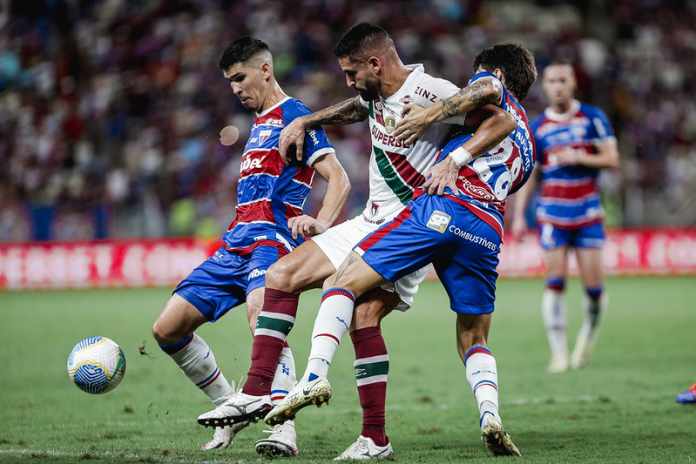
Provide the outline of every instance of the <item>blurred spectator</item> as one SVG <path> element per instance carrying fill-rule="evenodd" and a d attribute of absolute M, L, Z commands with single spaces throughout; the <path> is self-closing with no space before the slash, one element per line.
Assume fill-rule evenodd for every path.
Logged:
<path fill-rule="evenodd" d="M 618 134 L 623 169 L 602 179 L 609 224 L 622 226 L 687 225 L 696 224 L 696 104 L 692 76 L 696 71 L 696 6 L 693 2 L 599 1 L 587 5 L 560 1 L 501 1 L 415 0 L 394 4 L 361 0 L 306 0 L 302 8 L 291 2 L 260 1 L 168 0 L 137 2 L 124 0 L 84 1 L 0 1 L 0 166 L 0 241 L 175 235 L 218 235 L 233 213 L 239 158 L 251 117 L 240 108 L 217 67 L 217 56 L 228 42 L 245 33 L 267 40 L 275 55 L 277 74 L 286 90 L 315 109 L 350 95 L 331 50 L 344 29 L 361 19 L 376 22 L 390 31 L 402 53 L 412 62 L 424 62 L 429 72 L 463 84 L 469 76 L 473 57 L 486 44 L 508 40 L 522 41 L 534 51 L 540 68 L 552 57 L 563 56 L 575 60 L 579 84 L 579 98 L 606 109 Z M 347 215 L 357 212 L 366 198 L 369 134 L 363 125 L 333 129 L 330 133 L 354 186 Z M 225 148 L 216 141 L 219 129 L 233 123 L 242 131 L 238 144 Z M 539 86 L 535 86 L 526 104 L 531 117 L 542 109 Z"/>

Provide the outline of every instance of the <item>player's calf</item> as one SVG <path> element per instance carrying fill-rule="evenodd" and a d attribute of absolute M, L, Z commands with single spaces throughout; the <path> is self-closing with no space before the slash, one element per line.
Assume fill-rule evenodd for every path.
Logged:
<path fill-rule="evenodd" d="M 586 288 L 586 298 L 584 303 L 585 317 L 582 325 L 577 337 L 575 346 L 571 356 L 571 367 L 577 369 L 585 366 L 589 363 L 596 340 L 601 316 L 606 311 L 606 296 L 603 292 L 603 287 L 596 287 Z"/>

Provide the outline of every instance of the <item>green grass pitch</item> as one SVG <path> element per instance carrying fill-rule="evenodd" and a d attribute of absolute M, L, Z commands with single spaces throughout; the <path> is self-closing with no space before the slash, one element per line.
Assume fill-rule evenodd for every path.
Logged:
<path fill-rule="evenodd" d="M 263 425 L 256 424 L 239 435 L 230 449 L 206 453 L 197 449 L 211 434 L 195 423 L 196 416 L 211 406 L 151 339 L 150 327 L 168 295 L 168 289 L 60 291 L 0 294 L 0 332 L 2 336 L 0 386 L 0 462 L 138 462 L 153 463 L 216 462 L 235 463 L 262 462 L 253 449 L 253 442 L 262 436 Z M 547 348 L 538 308 L 543 284 L 538 280 L 501 280 L 500 285 L 490 344 L 498 362 L 503 421 L 523 453 L 522 463 L 696 463 L 696 408 L 675 404 L 674 395 L 696 380 L 696 280 L 685 278 L 612 278 L 607 283 L 610 301 L 592 366 L 557 376 L 546 374 Z M 438 283 L 425 283 L 410 313 L 391 315 L 384 323 L 391 364 L 388 398 L 388 429 L 399 463 L 491 462 L 480 441 L 477 412 L 455 349 L 454 315 L 448 309 L 446 296 Z M 360 431 L 360 415 L 352 369 L 353 349 L 346 337 L 330 375 L 335 392 L 330 406 L 304 410 L 297 420 L 300 454 L 296 462 L 327 462 L 349 445 Z M 125 350 L 128 368 L 122 385 L 104 396 L 84 394 L 69 382 L 65 370 L 66 358 L 74 343 L 90 334 L 114 338 Z M 199 332 L 210 343 L 228 380 L 236 380 L 247 371 L 251 339 L 242 310 L 237 310 Z M 304 368 L 319 294 L 312 292 L 302 298 L 297 325 L 290 338 L 300 373 Z M 573 336 L 580 323 L 580 283 L 573 279 L 568 292 L 570 329 Z M 148 355 L 138 354 L 144 340 Z"/>

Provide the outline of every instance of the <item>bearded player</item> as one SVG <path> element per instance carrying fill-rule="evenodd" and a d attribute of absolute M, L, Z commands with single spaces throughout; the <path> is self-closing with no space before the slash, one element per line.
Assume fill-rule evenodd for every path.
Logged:
<path fill-rule="evenodd" d="M 576 83 L 572 65 L 555 61 L 544 69 L 542 83 L 550 106 L 531 123 L 539 155 L 539 165 L 531 180 L 520 192 L 513 222 L 513 233 L 519 235 L 525 230 L 524 209 L 538 182 L 540 189 L 537 219 L 540 225 L 540 242 L 544 252 L 546 268 L 546 286 L 542 299 L 542 312 L 551 354 L 548 371 L 552 373 L 564 372 L 568 367 L 579 368 L 589 363 L 601 315 L 606 309 L 602 271 L 602 249 L 605 237 L 602 212 L 597 181 L 601 169 L 618 167 L 619 157 L 613 130 L 605 114 L 597 108 L 574 99 Z M 570 358 L 568 354 L 564 297 L 568 254 L 572 250 L 575 254 L 586 296 L 584 301 L 585 317 Z"/>
<path fill-rule="evenodd" d="M 456 313 L 457 341 L 459 354 L 464 362 L 466 375 L 479 408 L 482 439 L 493 455 L 520 455 L 519 451 L 503 428 L 498 406 L 498 382 L 496 362 L 487 344 L 495 298 L 496 270 L 502 240 L 505 199 L 523 185 L 533 170 L 535 160 L 533 139 L 524 108 L 519 104 L 536 78 L 534 59 L 528 50 L 516 44 L 502 44 L 483 50 L 474 61 L 476 72 L 465 89 L 479 95 L 480 103 L 496 103 L 511 115 L 516 123 L 509 135 L 493 148 L 479 155 L 471 152 L 475 145 L 470 134 L 457 135 L 445 144 L 438 156 L 439 162 L 430 171 L 430 177 L 403 211 L 361 241 L 333 278 L 331 290 L 324 293 L 320 311 L 351 312 L 357 299 L 374 288 L 387 282 L 393 282 L 431 262 L 450 298 L 450 308 Z M 457 95 L 419 112 L 412 120 L 439 121 L 461 112 L 461 96 Z M 356 368 L 365 380 L 378 375 L 382 358 L 357 359 Z M 275 409 L 281 408 L 294 396 L 294 390 Z M 362 455 L 354 452 L 352 460 Z"/>
<path fill-rule="evenodd" d="M 322 124 L 344 124 L 369 119 L 373 145 L 370 167 L 370 199 L 362 215 L 336 227 L 306 243 L 269 270 L 263 316 L 270 320 L 259 320 L 248 380 L 241 395 L 198 419 L 204 425 L 224 424 L 246 418 L 261 418 L 270 407 L 267 400 L 270 367 L 292 324 L 281 325 L 277 320 L 294 321 L 297 308 L 297 292 L 333 274 L 354 246 L 366 235 L 401 212 L 415 189 L 425 181 L 423 174 L 435 161 L 437 148 L 443 144 L 451 127 L 446 124 L 433 124 L 414 144 L 405 143 L 391 134 L 408 103 L 428 106 L 457 92 L 458 88 L 449 82 L 426 75 L 421 67 L 403 65 L 388 34 L 379 27 L 360 23 L 347 32 L 337 46 L 335 51 L 349 87 L 357 89 L 360 96 L 303 118 L 286 130 L 292 143 L 298 143 L 305 128 Z M 320 312 L 315 322 L 310 360 L 301 384 L 317 402 L 326 401 L 330 395 L 326 374 L 341 337 L 349 327 L 358 358 L 382 358 L 378 381 L 366 382 L 358 378 L 358 388 L 363 410 L 363 431 L 358 440 L 341 457 L 351 458 L 357 447 L 369 440 L 371 457 L 385 457 L 393 453 L 384 429 L 384 411 L 388 365 L 386 349 L 379 326 L 381 318 L 394 308 L 407 309 L 423 276 L 423 271 L 416 270 L 405 278 L 366 294 L 353 319 L 353 311 Z M 491 133 L 487 138 L 505 137 Z"/>
<path fill-rule="evenodd" d="M 225 77 L 244 108 L 255 112 L 254 122 L 242 156 L 237 193 L 236 215 L 223 237 L 224 244 L 177 286 L 153 327 L 153 334 L 163 351 L 168 354 L 190 380 L 217 405 L 222 404 L 235 390 L 221 373 L 211 349 L 195 330 L 205 322 L 215 322 L 233 308 L 246 302 L 248 319 L 252 332 L 264 298 L 264 277 L 269 267 L 281 257 L 289 253 L 302 242 L 301 236 L 322 233 L 333 223 L 345 202 L 350 187 L 347 176 L 325 134 L 320 128 L 307 132 L 302 160 L 289 166 L 285 164 L 278 150 L 280 132 L 291 121 L 310 112 L 300 101 L 285 94 L 274 77 L 272 56 L 265 42 L 245 36 L 233 42 L 223 53 L 219 65 Z M 294 423 L 274 428 L 268 438 L 257 442 L 256 449 L 260 454 L 292 456 L 297 454 L 296 437 Z M 275 402 L 282 398 L 295 383 L 294 361 L 290 348 L 284 345 L 273 369 L 272 379 Z M 315 218 L 303 214 L 303 206 L 309 194 L 315 170 L 329 182 L 321 209 Z M 217 427 L 213 438 L 202 449 L 224 448 L 228 446 L 236 433 L 249 423 L 242 422 L 230 427 Z"/>

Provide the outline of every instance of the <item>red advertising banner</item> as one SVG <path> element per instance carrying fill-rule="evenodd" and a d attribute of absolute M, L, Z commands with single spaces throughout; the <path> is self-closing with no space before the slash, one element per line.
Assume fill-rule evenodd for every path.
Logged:
<path fill-rule="evenodd" d="M 20 243 L 0 244 L 0 289 L 114 287 L 173 286 L 215 250 L 218 243 L 191 239 L 156 239 L 152 240 L 125 240 L 82 242 Z M 626 230 L 609 232 L 603 255 L 606 272 L 610 275 L 657 275 L 696 274 L 696 229 L 661 229 L 657 230 Z M 536 235 L 531 234 L 520 240 L 507 239 L 502 251 L 499 271 L 502 276 L 538 276 L 544 274 L 543 257 Z M 571 259 L 571 273 L 576 265 Z"/>

